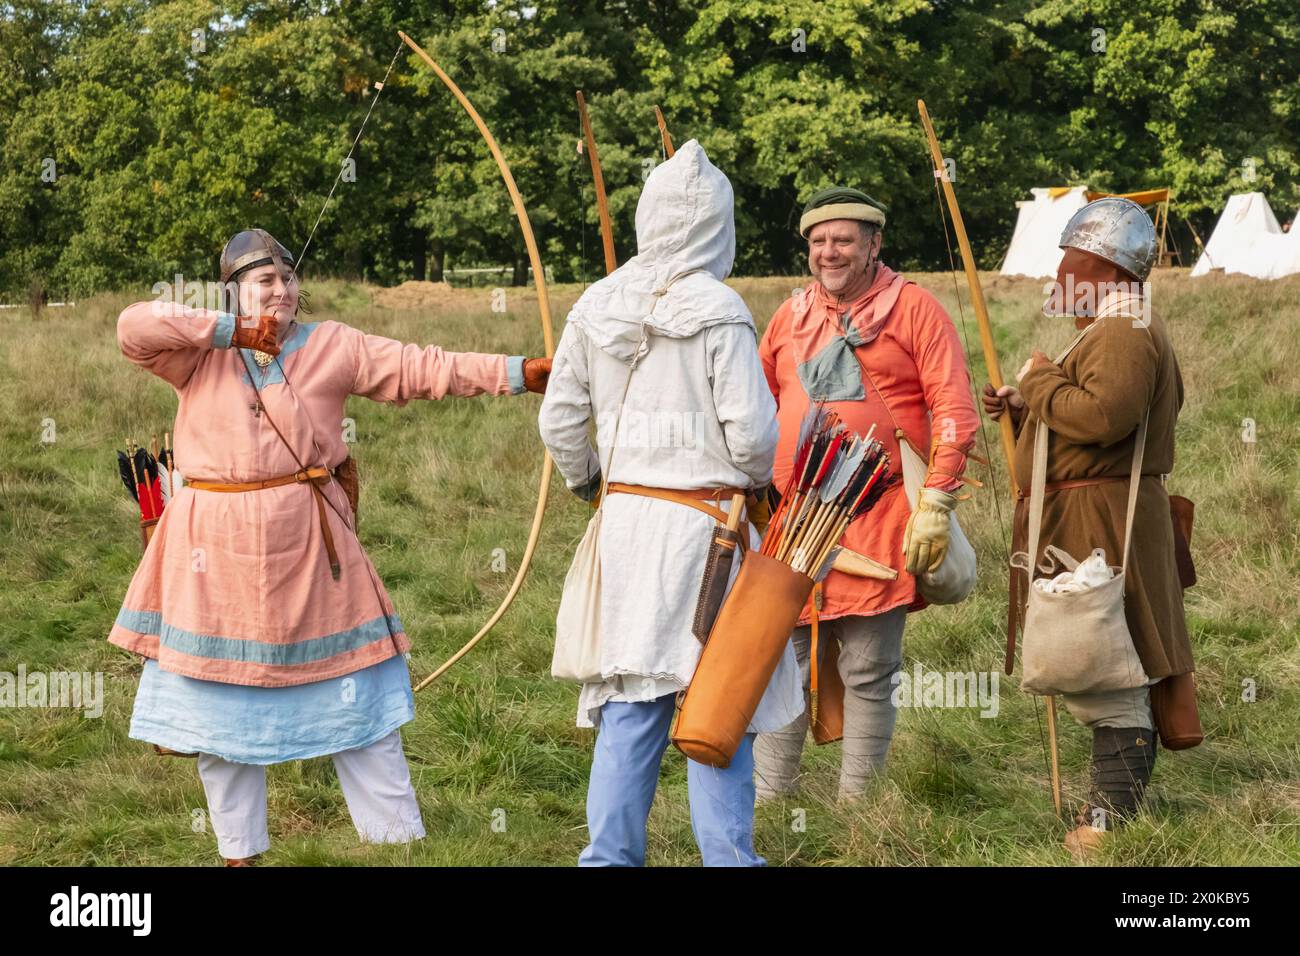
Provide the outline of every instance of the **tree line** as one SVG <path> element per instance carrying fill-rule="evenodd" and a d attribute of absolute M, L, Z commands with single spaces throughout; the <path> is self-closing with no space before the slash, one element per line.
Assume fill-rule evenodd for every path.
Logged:
<path fill-rule="evenodd" d="M 1172 232 L 1190 265 L 1190 221 L 1203 237 L 1231 192 L 1262 190 L 1280 214 L 1293 212 L 1300 197 L 1300 10 L 1294 0 L 631 0 L 499 2 L 356 0 L 19 0 L 0 3 L 0 145 L 0 297 L 10 301 L 38 287 L 57 297 L 215 273 L 220 247 L 234 231 L 258 224 L 300 250 L 335 179 L 338 187 L 307 253 L 306 271 L 390 283 L 480 265 L 505 265 L 521 283 L 529 274 L 520 236 L 496 166 L 462 110 L 427 67 L 400 47 L 398 28 L 412 34 L 465 90 L 502 145 L 525 199 L 548 269 L 560 280 L 592 279 L 603 272 L 593 191 L 573 93 L 584 89 L 600 151 L 620 262 L 635 252 L 634 212 L 644 178 L 662 156 L 652 107 L 661 106 L 675 141 L 697 138 L 732 181 L 736 191 L 737 274 L 799 273 L 803 255 L 795 227 L 803 199 L 826 184 L 856 185 L 890 207 L 885 258 L 906 269 L 947 268 L 948 254 L 915 100 L 925 98 L 945 149 L 981 266 L 995 267 L 1006 249 L 1019 200 L 1034 186 L 1080 184 L 1114 192 L 1168 186 L 1174 190 Z M 370 106 L 374 109 L 346 169 L 342 163 Z"/>

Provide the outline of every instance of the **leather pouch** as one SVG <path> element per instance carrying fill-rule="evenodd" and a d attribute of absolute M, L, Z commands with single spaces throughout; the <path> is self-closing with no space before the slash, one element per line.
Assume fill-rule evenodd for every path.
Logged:
<path fill-rule="evenodd" d="M 356 460 L 350 454 L 334 471 L 334 476 L 342 488 L 349 503 L 353 514 L 355 527 L 358 513 L 359 499 L 359 473 Z"/>
<path fill-rule="evenodd" d="M 703 643 L 707 641 L 725 598 L 731 570 L 739 544 L 739 536 L 737 532 L 719 525 L 713 531 L 696 608 L 692 631 L 695 637 Z"/>
<path fill-rule="evenodd" d="M 1162 744 L 1169 750 L 1189 749 L 1203 743 L 1204 737 L 1198 711 L 1194 674 L 1190 672 L 1164 678 L 1150 688 L 1150 701 L 1154 720 Z"/>

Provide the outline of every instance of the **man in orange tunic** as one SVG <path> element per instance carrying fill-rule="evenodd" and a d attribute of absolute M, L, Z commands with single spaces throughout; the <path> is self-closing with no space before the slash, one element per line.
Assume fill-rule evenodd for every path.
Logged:
<path fill-rule="evenodd" d="M 946 557 L 950 519 L 978 422 L 963 350 L 952 322 L 934 296 L 879 261 L 886 209 L 858 189 L 834 188 L 815 194 L 804 209 L 799 231 L 808 241 L 808 262 L 814 280 L 778 308 L 759 346 L 766 375 L 777 404 L 780 435 L 773 487 L 784 488 L 792 470 L 800 424 L 811 403 L 824 401 L 852 430 L 865 435 L 873 426 L 899 471 L 899 433 L 930 462 L 915 514 L 911 511 L 901 483 L 887 491 L 876 507 L 846 531 L 844 546 L 880 564 L 880 578 L 863 578 L 832 570 L 818 593 L 819 658 L 827 646 L 839 645 L 838 670 L 845 686 L 843 759 L 839 786 L 841 798 L 860 796 L 871 776 L 882 771 L 894 726 L 893 675 L 900 670 L 902 633 L 907 610 L 924 606 L 917 596 L 915 575 L 936 570 Z M 809 715 L 805 714 L 782 731 L 759 736 L 755 749 L 757 791 L 762 799 L 795 791 Z M 792 637 L 807 681 L 811 640 L 809 608 Z"/>

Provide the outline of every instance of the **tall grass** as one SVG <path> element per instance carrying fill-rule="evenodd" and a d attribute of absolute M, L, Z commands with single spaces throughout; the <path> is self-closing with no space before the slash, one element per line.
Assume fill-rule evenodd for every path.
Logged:
<path fill-rule="evenodd" d="M 141 662 L 104 641 L 140 555 L 134 511 L 116 476 L 113 452 L 128 435 L 142 441 L 170 426 L 176 403 L 171 388 L 129 365 L 116 350 L 115 316 L 137 293 L 95 297 L 72 308 L 0 315 L 0 669 L 101 671 L 108 699 L 102 719 L 56 709 L 0 709 L 0 862 L 19 864 L 210 864 L 217 861 L 213 836 L 190 827 L 205 802 L 193 762 L 159 757 L 126 734 Z M 1100 862 L 1119 865 L 1278 864 L 1300 862 L 1300 501 L 1294 490 L 1300 467 L 1300 278 L 1271 283 L 1170 272 L 1156 278 L 1154 302 L 1173 332 L 1187 390 L 1171 490 L 1198 502 L 1193 548 L 1201 582 L 1186 595 L 1208 741 L 1195 751 L 1159 755 L 1149 808 L 1102 852 Z M 590 512 L 556 482 L 532 575 L 511 611 L 480 648 L 417 698 L 417 718 L 402 733 L 430 837 L 409 847 L 359 847 L 328 759 L 278 765 L 268 772 L 274 864 L 572 864 L 585 841 L 584 802 L 592 734 L 574 728 L 575 691 L 548 678 L 554 614 L 569 557 Z M 500 601 L 518 564 L 532 511 L 541 450 L 535 431 L 536 396 L 415 403 L 401 410 L 353 398 L 362 478 L 361 535 L 414 641 L 412 672 L 426 675 L 466 640 Z M 800 796 L 759 808 L 757 843 L 770 862 L 793 865 L 1068 864 L 1049 794 L 1041 705 L 1005 678 L 996 719 L 965 709 L 902 709 L 887 774 L 858 805 L 835 803 L 838 747 L 808 747 Z M 1010 511 L 995 430 L 986 426 L 995 479 L 960 510 L 981 562 L 981 581 L 969 602 L 912 616 L 905 636 L 905 667 L 983 671 L 1000 669 Z M 397 312 L 375 307 L 367 287 L 325 281 L 314 286 L 314 319 L 335 319 L 391 337 L 472 351 L 540 352 L 534 293 L 509 289 L 506 314 L 492 312 L 489 289 L 444 295 L 436 309 Z M 1039 316 L 1040 282 L 984 277 L 1005 374 L 1013 374 L 1033 345 L 1050 352 L 1069 339 L 1068 323 Z M 650 823 L 650 863 L 697 863 L 686 800 L 684 759 L 670 750 Z M 1062 714 L 1061 756 L 1068 801 L 1084 799 L 1091 737 Z M 798 279 L 736 280 L 761 326 Z M 959 320 L 951 276 L 916 275 Z M 978 383 L 984 382 L 977 331 L 967 302 L 965 336 Z M 557 323 L 581 289 L 553 289 Z M 1253 447 L 1240 438 L 1247 417 L 1257 424 Z M 495 548 L 505 551 L 507 571 L 493 570 Z M 1244 681 L 1254 682 L 1256 701 L 1243 700 Z"/>

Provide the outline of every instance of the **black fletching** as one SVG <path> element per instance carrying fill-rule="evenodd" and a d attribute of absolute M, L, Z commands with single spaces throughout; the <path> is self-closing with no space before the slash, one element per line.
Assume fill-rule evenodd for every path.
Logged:
<path fill-rule="evenodd" d="M 143 448 L 137 448 L 135 454 L 135 462 L 143 483 L 150 486 L 158 479 L 157 462 L 149 452 Z"/>
<path fill-rule="evenodd" d="M 885 471 L 875 486 L 873 486 L 867 494 L 857 514 L 863 514 L 871 510 L 887 490 L 892 487 L 900 481 L 900 476 L 890 474 Z"/>
<path fill-rule="evenodd" d="M 130 459 L 123 451 L 117 451 L 119 474 L 122 481 L 132 498 L 138 503 L 138 496 L 136 484 L 132 472 Z"/>

